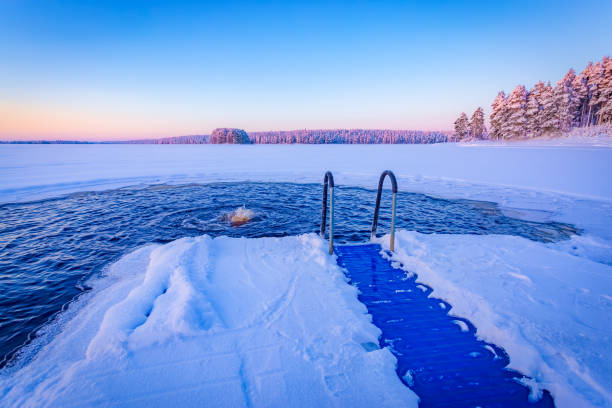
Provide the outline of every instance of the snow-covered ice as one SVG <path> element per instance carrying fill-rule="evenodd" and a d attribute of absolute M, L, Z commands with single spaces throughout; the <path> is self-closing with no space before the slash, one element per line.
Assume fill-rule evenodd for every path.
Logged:
<path fill-rule="evenodd" d="M 181 239 L 162 246 L 150 245 L 125 256 L 111 267 L 107 274 L 93 282 L 92 294 L 81 299 L 56 323 L 62 329 L 28 364 L 0 378 L 1 405 L 27 407 L 111 406 L 219 406 L 223 407 L 318 406 L 417 406 L 418 399 L 400 380 L 395 372 L 395 359 L 387 348 L 378 349 L 379 330 L 371 323 L 365 307 L 357 299 L 357 290 L 349 285 L 333 257 L 327 255 L 324 241 L 314 234 L 295 237 L 251 239 L 211 238 L 207 236 Z"/>
<path fill-rule="evenodd" d="M 500 235 L 470 235 L 422 234 L 411 231 L 398 231 L 396 238 L 396 250 L 392 259 L 402 263 L 408 273 L 417 273 L 420 282 L 426 283 L 434 289 L 431 296 L 445 300 L 453 306 L 451 314 L 467 318 L 475 324 L 478 336 L 505 348 L 510 356 L 510 366 L 535 379 L 531 384 L 551 391 L 558 407 L 612 406 L 612 326 L 608 318 L 612 315 L 612 266 L 568 254 L 561 245 L 534 242 L 521 237 Z M 389 235 L 378 239 L 384 247 L 389 248 Z"/>
<path fill-rule="evenodd" d="M 472 193 L 480 191 L 476 185 L 498 186 L 592 198 L 612 200 L 612 183 L 606 182 L 612 168 L 612 149 L 599 147 L 541 147 L 490 145 L 438 144 L 434 145 L 0 145 L 0 202 L 24 200 L 71 191 L 106 188 L 141 183 L 164 183 L 234 181 L 321 182 L 325 170 L 331 170 L 338 184 L 361 185 L 374 188 L 381 172 L 389 167 L 402 180 L 401 187 L 406 191 L 423 191 L 431 194 L 454 195 L 467 187 Z"/>

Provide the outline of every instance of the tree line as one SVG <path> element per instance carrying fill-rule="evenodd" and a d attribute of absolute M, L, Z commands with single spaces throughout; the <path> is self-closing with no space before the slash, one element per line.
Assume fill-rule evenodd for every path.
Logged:
<path fill-rule="evenodd" d="M 210 135 L 185 135 L 183 136 L 179 136 L 169 137 L 154 139 L 145 139 L 131 140 L 123 143 L 136 144 L 205 144 L 209 143 Z"/>
<path fill-rule="evenodd" d="M 452 136 L 451 132 L 435 131 L 401 130 L 357 129 L 328 129 L 310 130 L 305 129 L 301 130 L 281 131 L 250 132 L 249 137 L 252 143 L 263 144 L 422 144 L 443 143 L 451 140 Z"/>
<path fill-rule="evenodd" d="M 452 132 L 442 131 L 396 130 L 362 129 L 333 129 L 274 131 L 251 132 L 247 133 L 240 129 L 232 129 L 220 128 L 214 130 L 211 136 L 207 135 L 194 135 L 171 137 L 156 139 L 133 140 L 125 143 L 148 144 L 186 144 L 231 143 L 280 144 L 428 144 L 449 142 L 454 140 Z M 239 139 L 227 136 L 232 132 L 242 135 Z"/>
<path fill-rule="evenodd" d="M 485 116 L 482 108 L 478 107 L 469 120 L 464 111 L 455 122 L 455 134 L 454 140 L 477 139 L 475 140 L 485 139 L 487 136 L 487 131 L 485 125 Z"/>
<path fill-rule="evenodd" d="M 9 141 L 0 143 L 89 143 L 104 144 L 109 143 L 132 144 L 203 144 L 228 143 L 232 144 L 243 143 L 272 144 L 423 144 L 442 143 L 450 141 L 454 141 L 452 132 L 442 131 L 394 130 L 358 129 L 338 129 L 275 131 L 251 132 L 247 134 L 244 130 L 220 128 L 214 130 L 211 135 L 190 135 L 160 138 L 156 139 L 141 139 L 124 141 L 102 142 L 54 141 Z"/>
<path fill-rule="evenodd" d="M 507 96 L 503 90 L 499 92 L 492 104 L 489 133 L 484 127 L 484 114 L 480 122 L 482 108 L 478 108 L 470 121 L 464 112 L 455 122 L 455 138 L 459 140 L 470 139 L 484 139 L 488 138 L 493 140 L 522 139 L 567 132 L 573 128 L 612 123 L 612 59 L 606 57 L 595 63 L 590 62 L 583 71 L 578 74 L 571 68 L 554 86 L 549 82 L 537 82 L 530 91 L 523 85 L 518 85 Z"/>

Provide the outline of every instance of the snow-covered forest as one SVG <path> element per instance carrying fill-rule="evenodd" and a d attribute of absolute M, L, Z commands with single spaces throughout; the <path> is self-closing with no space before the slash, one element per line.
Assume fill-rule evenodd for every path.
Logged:
<path fill-rule="evenodd" d="M 312 130 L 305 129 L 301 130 L 277 131 L 248 132 L 249 143 L 262 144 L 424 144 L 441 143 L 455 141 L 452 132 L 440 131 L 400 130 L 376 129 L 320 129 Z M 128 141 L 127 143 L 144 144 L 196 144 L 219 143 L 220 138 L 207 135 L 189 135 L 185 136 L 170 137 L 158 139 L 148 139 Z M 220 143 L 234 143 L 226 141 Z"/>
<path fill-rule="evenodd" d="M 554 86 L 549 82 L 538 81 L 529 91 L 524 85 L 517 85 L 508 95 L 503 91 L 499 92 L 493 102 L 490 118 L 490 129 L 488 133 L 484 127 L 484 115 L 480 106 L 474 113 L 470 120 L 464 112 L 455 122 L 455 138 L 459 140 L 489 139 L 500 140 L 525 139 L 568 132 L 573 128 L 587 127 L 612 123 L 612 59 L 605 57 L 596 63 L 589 62 L 585 69 L 578 74 L 572 68 Z"/>
<path fill-rule="evenodd" d="M 210 135 L 186 135 L 184 136 L 179 136 L 162 138 L 154 139 L 143 139 L 131 140 L 125 143 L 136 144 L 204 144 L 209 143 Z"/>
<path fill-rule="evenodd" d="M 452 136 L 451 132 L 435 131 L 401 130 L 361 129 L 328 129 L 310 130 L 304 129 L 302 130 L 280 131 L 250 132 L 249 137 L 253 143 L 264 144 L 291 144 L 295 143 L 302 144 L 423 144 L 440 143 L 451 141 Z"/>
<path fill-rule="evenodd" d="M 217 128 L 213 130 L 210 136 L 209 143 L 216 144 L 223 144 L 227 143 L 232 144 L 249 144 L 250 142 L 248 135 L 245 131 L 241 129 L 231 128 Z"/>
<path fill-rule="evenodd" d="M 240 129 L 235 129 L 246 134 L 246 140 L 243 136 L 238 142 L 232 138 L 215 136 L 213 131 L 213 135 L 190 135 L 160 138 L 156 139 L 141 139 L 118 142 L 90 142 L 68 141 L 0 141 L 0 143 L 11 143 L 15 144 L 30 143 L 116 143 L 139 144 L 193 144 L 224 143 L 287 144 L 428 144 L 450 142 L 455 141 L 453 134 L 449 131 L 392 130 L 384 129 L 333 129 L 274 131 L 252 132 L 247 133 Z M 224 127 L 214 131 L 229 131 Z"/>

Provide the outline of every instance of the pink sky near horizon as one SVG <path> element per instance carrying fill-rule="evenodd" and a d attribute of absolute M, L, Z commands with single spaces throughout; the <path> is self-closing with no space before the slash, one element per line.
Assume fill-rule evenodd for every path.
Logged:
<path fill-rule="evenodd" d="M 48 1 L 0 1 L 0 140 L 122 140 L 208 134 L 216 127 L 233 127 L 251 131 L 310 129 L 359 129 L 452 130 L 455 119 L 464 111 L 469 117 L 479 105 L 487 117 L 498 90 L 510 91 L 519 83 L 531 88 L 538 80 L 557 82 L 571 67 L 580 72 L 589 61 L 596 61 L 612 51 L 612 2 L 589 0 L 560 4 L 558 0 L 475 1 L 329 2 L 272 2 L 129 1 L 85 2 L 76 0 Z"/>
<path fill-rule="evenodd" d="M 403 117 L 378 120 L 345 117 L 338 120 L 324 118 L 317 120 L 300 121 L 296 118 L 254 121 L 221 119 L 217 121 L 204 115 L 202 120 L 156 115 L 152 113 L 143 112 L 140 116 L 131 116 L 115 112 L 108 115 L 84 109 L 56 109 L 45 106 L 30 107 L 24 104 L 20 106 L 0 104 L 0 140 L 10 141 L 29 140 L 69 140 L 106 141 L 157 138 L 198 134 L 210 134 L 213 129 L 219 127 L 235 127 L 244 129 L 248 132 L 305 129 L 399 129 L 422 130 L 450 130 L 451 126 L 443 120 L 439 120 L 437 125 L 429 125 L 423 121 L 412 124 Z M 315 124 L 308 126 L 299 126 L 303 123 Z"/>

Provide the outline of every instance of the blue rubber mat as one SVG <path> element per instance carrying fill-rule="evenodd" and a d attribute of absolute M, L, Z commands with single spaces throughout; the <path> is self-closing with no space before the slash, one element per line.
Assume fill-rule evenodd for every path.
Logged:
<path fill-rule="evenodd" d="M 421 398 L 420 407 L 554 407 L 554 402 L 549 392 L 544 390 L 540 399 L 534 402 L 528 401 L 529 389 L 518 381 L 525 376 L 507 368 L 509 358 L 503 349 L 476 338 L 474 326 L 468 320 L 448 315 L 451 305 L 439 299 L 429 297 L 432 291 L 430 287 L 416 282 L 416 275 L 409 277 L 400 269 L 393 268 L 389 260 L 383 258 L 380 253 L 381 247 L 376 244 L 336 246 L 339 266 L 345 268 L 352 284 L 360 290 L 359 300 L 366 305 L 375 325 L 382 330 L 381 345 L 389 347 L 398 360 L 397 375 Z"/>

